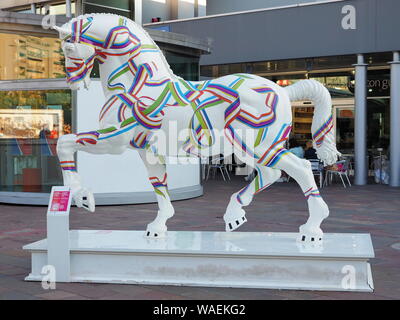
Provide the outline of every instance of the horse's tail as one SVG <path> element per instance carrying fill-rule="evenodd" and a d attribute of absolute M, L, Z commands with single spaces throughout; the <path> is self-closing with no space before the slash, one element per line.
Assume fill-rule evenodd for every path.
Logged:
<path fill-rule="evenodd" d="M 331 97 L 329 91 L 320 83 L 314 80 L 301 80 L 292 85 L 285 87 L 291 101 L 304 100 L 311 100 L 314 104 L 314 112 L 311 130 L 312 131 L 313 145 L 316 150 L 318 158 L 322 160 L 325 165 L 330 165 L 336 162 L 338 157 L 340 154 L 336 148 L 335 138 L 333 130 L 332 105 Z"/>

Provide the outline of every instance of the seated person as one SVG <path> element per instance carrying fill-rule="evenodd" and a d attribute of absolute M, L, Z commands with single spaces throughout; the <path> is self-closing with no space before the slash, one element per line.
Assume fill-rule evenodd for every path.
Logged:
<path fill-rule="evenodd" d="M 289 142 L 290 149 L 288 151 L 296 155 L 297 157 L 302 158 L 304 157 L 304 152 L 303 147 L 299 145 L 299 144 L 295 139 L 291 139 Z"/>
<path fill-rule="evenodd" d="M 304 158 L 307 159 L 318 159 L 316 152 L 317 151 L 313 148 L 313 144 L 312 140 L 308 140 L 306 143 L 306 146 L 304 152 Z"/>

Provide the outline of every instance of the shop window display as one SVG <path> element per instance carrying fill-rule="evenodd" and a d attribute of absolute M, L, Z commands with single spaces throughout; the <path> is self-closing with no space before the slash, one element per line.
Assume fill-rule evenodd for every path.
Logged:
<path fill-rule="evenodd" d="M 56 152 L 57 139 L 64 134 L 71 133 L 71 90 L 37 90 L 33 91 L 0 91 L 0 191 L 27 192 L 49 192 L 52 185 L 63 183 L 58 163 Z"/>

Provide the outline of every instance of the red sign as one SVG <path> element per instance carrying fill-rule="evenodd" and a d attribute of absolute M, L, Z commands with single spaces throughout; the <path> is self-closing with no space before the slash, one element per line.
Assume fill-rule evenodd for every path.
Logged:
<path fill-rule="evenodd" d="M 354 115 L 353 110 L 340 110 L 340 112 L 339 117 L 342 118 L 354 118 Z"/>
<path fill-rule="evenodd" d="M 54 191 L 50 207 L 50 211 L 55 212 L 64 212 L 68 210 L 68 206 L 70 194 L 70 191 Z"/>

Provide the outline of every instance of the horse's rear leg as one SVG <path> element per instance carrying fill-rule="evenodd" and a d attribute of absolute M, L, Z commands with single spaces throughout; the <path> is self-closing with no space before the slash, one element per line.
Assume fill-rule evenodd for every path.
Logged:
<path fill-rule="evenodd" d="M 329 214 L 329 208 L 321 197 L 313 175 L 310 162 L 299 158 L 287 150 L 283 150 L 280 160 L 273 167 L 283 170 L 293 178 L 294 178 L 301 188 L 307 200 L 309 211 L 309 217 L 306 223 L 299 228 L 300 233 L 299 238 L 300 241 L 305 242 L 316 243 L 322 241 L 323 233 L 320 227 L 322 222 Z"/>
<path fill-rule="evenodd" d="M 276 169 L 265 167 L 260 166 L 256 165 L 256 175 L 249 185 L 248 185 L 232 195 L 224 216 L 224 220 L 226 224 L 226 231 L 232 231 L 236 229 L 240 226 L 247 221 L 243 207 L 248 206 L 251 202 L 254 195 L 260 192 L 268 187 L 278 179 L 281 175 L 281 171 Z"/>
<path fill-rule="evenodd" d="M 139 153 L 147 169 L 150 182 L 152 185 L 156 194 L 159 209 L 155 220 L 148 224 L 145 233 L 145 237 L 158 238 L 165 237 L 167 230 L 166 221 L 174 215 L 174 209 L 171 203 L 167 187 L 167 177 L 165 159 L 161 156 L 156 156 L 150 151 L 140 150 Z"/>

